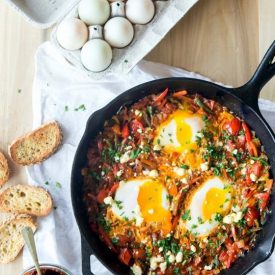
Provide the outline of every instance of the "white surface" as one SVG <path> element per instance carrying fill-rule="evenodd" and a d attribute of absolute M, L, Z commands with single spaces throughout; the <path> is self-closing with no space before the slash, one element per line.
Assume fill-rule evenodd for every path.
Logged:
<path fill-rule="evenodd" d="M 69 64 L 54 48 L 50 43 L 46 43 L 39 48 L 36 58 L 36 70 L 33 93 L 34 127 L 52 119 L 58 120 L 63 129 L 64 135 L 63 145 L 57 153 L 41 164 L 27 168 L 30 183 L 40 185 L 47 188 L 51 193 L 57 208 L 48 217 L 39 219 L 39 229 L 35 235 L 40 261 L 59 264 L 71 270 L 74 275 L 81 275 L 81 262 L 80 235 L 72 211 L 70 195 L 70 175 L 72 162 L 76 148 L 85 128 L 86 122 L 91 113 L 107 104 L 112 99 L 125 90 L 140 83 L 154 79 L 172 76 L 204 78 L 196 74 L 187 72 L 183 70 L 149 62 L 142 61 L 127 75 L 110 76 L 101 81 L 92 80 Z M 249 275 L 275 275 L 275 253 L 270 259 L 253 270 Z M 269 122 L 275 127 L 275 104 L 261 100 L 260 107 Z M 96 275 L 110 274 L 92 257 L 93 269 Z M 24 267 L 30 266 L 33 261 L 25 248 L 23 256 Z M 83 104 L 87 107 L 85 111 L 74 111 L 74 109 Z M 61 189 L 54 186 L 57 181 L 63 185 Z M 65 106 L 69 106 L 69 111 L 65 112 Z M 45 185 L 45 181 L 49 181 L 50 185 Z"/>
<path fill-rule="evenodd" d="M 158 0 L 154 2 L 156 7 L 156 13 L 152 21 L 145 25 L 134 25 L 135 34 L 133 40 L 129 46 L 121 49 L 115 48 L 113 50 L 113 59 L 112 63 L 105 71 L 98 73 L 91 72 L 84 67 L 80 59 L 80 51 L 69 51 L 62 48 L 58 43 L 56 37 L 56 31 L 54 30 L 51 37 L 51 41 L 53 44 L 63 55 L 73 65 L 81 70 L 90 77 L 94 79 L 102 79 L 114 73 L 121 74 L 126 74 L 147 54 L 155 47 L 176 23 L 190 10 L 192 6 L 198 2 L 198 0 L 175 0 L 163 1 Z M 65 17 L 74 17 L 75 14 L 74 10 Z"/>

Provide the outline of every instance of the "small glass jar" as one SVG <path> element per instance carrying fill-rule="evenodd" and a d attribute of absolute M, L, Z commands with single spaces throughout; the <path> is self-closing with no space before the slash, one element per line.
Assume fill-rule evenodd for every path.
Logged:
<path fill-rule="evenodd" d="M 64 268 L 60 266 L 51 264 L 40 264 L 40 267 L 41 271 L 46 270 L 52 270 L 53 272 L 56 271 L 56 274 L 61 275 L 74 275 L 71 272 Z M 25 275 L 36 274 L 38 273 L 33 273 L 31 272 L 36 272 L 36 270 L 34 266 L 31 267 L 23 271 L 20 275 Z"/>

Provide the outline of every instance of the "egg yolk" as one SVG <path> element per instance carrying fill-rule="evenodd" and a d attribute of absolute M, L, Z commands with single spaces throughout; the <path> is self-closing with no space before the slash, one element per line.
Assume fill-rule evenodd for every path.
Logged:
<path fill-rule="evenodd" d="M 141 213 L 146 223 L 153 223 L 151 222 L 157 223 L 160 228 L 165 235 L 171 231 L 171 214 L 169 210 L 167 204 L 167 210 L 163 204 L 164 198 L 163 199 L 164 188 L 162 184 L 158 182 L 151 181 L 147 181 L 142 185 L 140 186 L 139 193 L 137 198 Z"/>
<path fill-rule="evenodd" d="M 229 192 L 227 190 L 214 187 L 210 189 L 209 189 L 207 193 L 203 202 L 202 211 L 204 221 L 205 220 L 209 220 L 211 219 L 213 214 L 220 213 L 222 213 L 224 211 L 224 207 L 223 206 L 226 202 L 227 196 L 225 195 Z"/>
<path fill-rule="evenodd" d="M 167 120 L 160 125 L 158 132 L 154 141 L 155 144 L 159 143 L 168 153 L 177 152 L 181 153 L 186 149 L 196 149 L 195 136 L 196 133 L 201 130 L 202 126 L 202 121 L 200 117 L 192 115 L 182 110 L 178 110 L 173 113 Z"/>

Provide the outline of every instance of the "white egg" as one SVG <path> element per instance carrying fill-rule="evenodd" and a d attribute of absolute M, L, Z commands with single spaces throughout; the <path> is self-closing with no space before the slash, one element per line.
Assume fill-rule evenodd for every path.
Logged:
<path fill-rule="evenodd" d="M 157 128 L 156 135 L 154 140 L 154 144 L 158 144 L 159 145 L 169 152 L 178 152 L 180 153 L 186 149 L 190 149 L 194 148 L 195 143 L 198 132 L 202 130 L 204 126 L 204 123 L 201 117 L 197 115 L 193 115 L 188 113 L 184 111 L 178 110 L 171 114 L 166 121 L 165 121 Z"/>
<path fill-rule="evenodd" d="M 128 0 L 126 4 L 126 16 L 132 23 L 137 24 L 146 24 L 150 21 L 151 21 L 154 16 L 155 12 L 155 8 L 154 3 L 150 0 Z"/>
<path fill-rule="evenodd" d="M 78 11 L 80 19 L 84 21 L 87 25 L 100 25 L 105 23 L 108 19 L 110 15 L 110 5 L 107 0 L 82 0 L 79 4 Z"/>
<path fill-rule="evenodd" d="M 99 72 L 104 70 L 111 64 L 112 56 L 112 50 L 110 46 L 106 41 L 99 39 L 93 39 L 89 41 L 83 46 L 83 47 L 81 51 L 81 60 L 84 66 L 89 70 L 95 72 Z"/>
<path fill-rule="evenodd" d="M 107 22 L 104 27 L 104 37 L 107 42 L 113 47 L 117 48 L 121 48 L 125 47 L 130 44 L 134 36 L 134 29 L 132 25 L 126 18 L 120 17 L 114 17 Z"/>
<path fill-rule="evenodd" d="M 61 22 L 57 28 L 56 35 L 59 44 L 64 48 L 68 50 L 76 50 L 81 48 L 85 43 L 88 39 L 88 29 L 84 22 L 76 18 L 68 18 Z"/>
<path fill-rule="evenodd" d="M 149 223 L 153 223 L 160 229 L 168 233 L 171 228 L 171 214 L 169 210 L 169 205 L 168 194 L 164 185 L 157 181 L 149 178 L 137 178 L 124 182 L 120 182 L 120 183 L 115 195 L 114 201 L 112 204 L 112 211 L 119 219 L 135 220 L 138 227 L 143 222 Z"/>
<path fill-rule="evenodd" d="M 214 177 L 206 180 L 200 187 L 193 191 L 191 197 L 187 198 L 186 206 L 184 210 L 184 218 L 181 222 L 180 226 L 184 226 L 188 230 L 197 236 L 200 237 L 209 235 L 219 224 L 222 220 L 222 216 L 229 210 L 231 203 L 231 189 L 229 184 L 225 180 L 218 177 Z"/>

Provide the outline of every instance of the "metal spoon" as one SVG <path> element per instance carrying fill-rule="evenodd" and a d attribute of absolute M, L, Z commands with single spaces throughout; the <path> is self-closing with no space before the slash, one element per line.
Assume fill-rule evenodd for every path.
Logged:
<path fill-rule="evenodd" d="M 29 227 L 24 227 L 21 232 L 23 236 L 25 243 L 26 244 L 34 262 L 35 267 L 37 272 L 37 275 L 42 275 L 39 264 L 37 254 L 36 247 L 34 239 L 34 235 L 32 229 Z"/>

